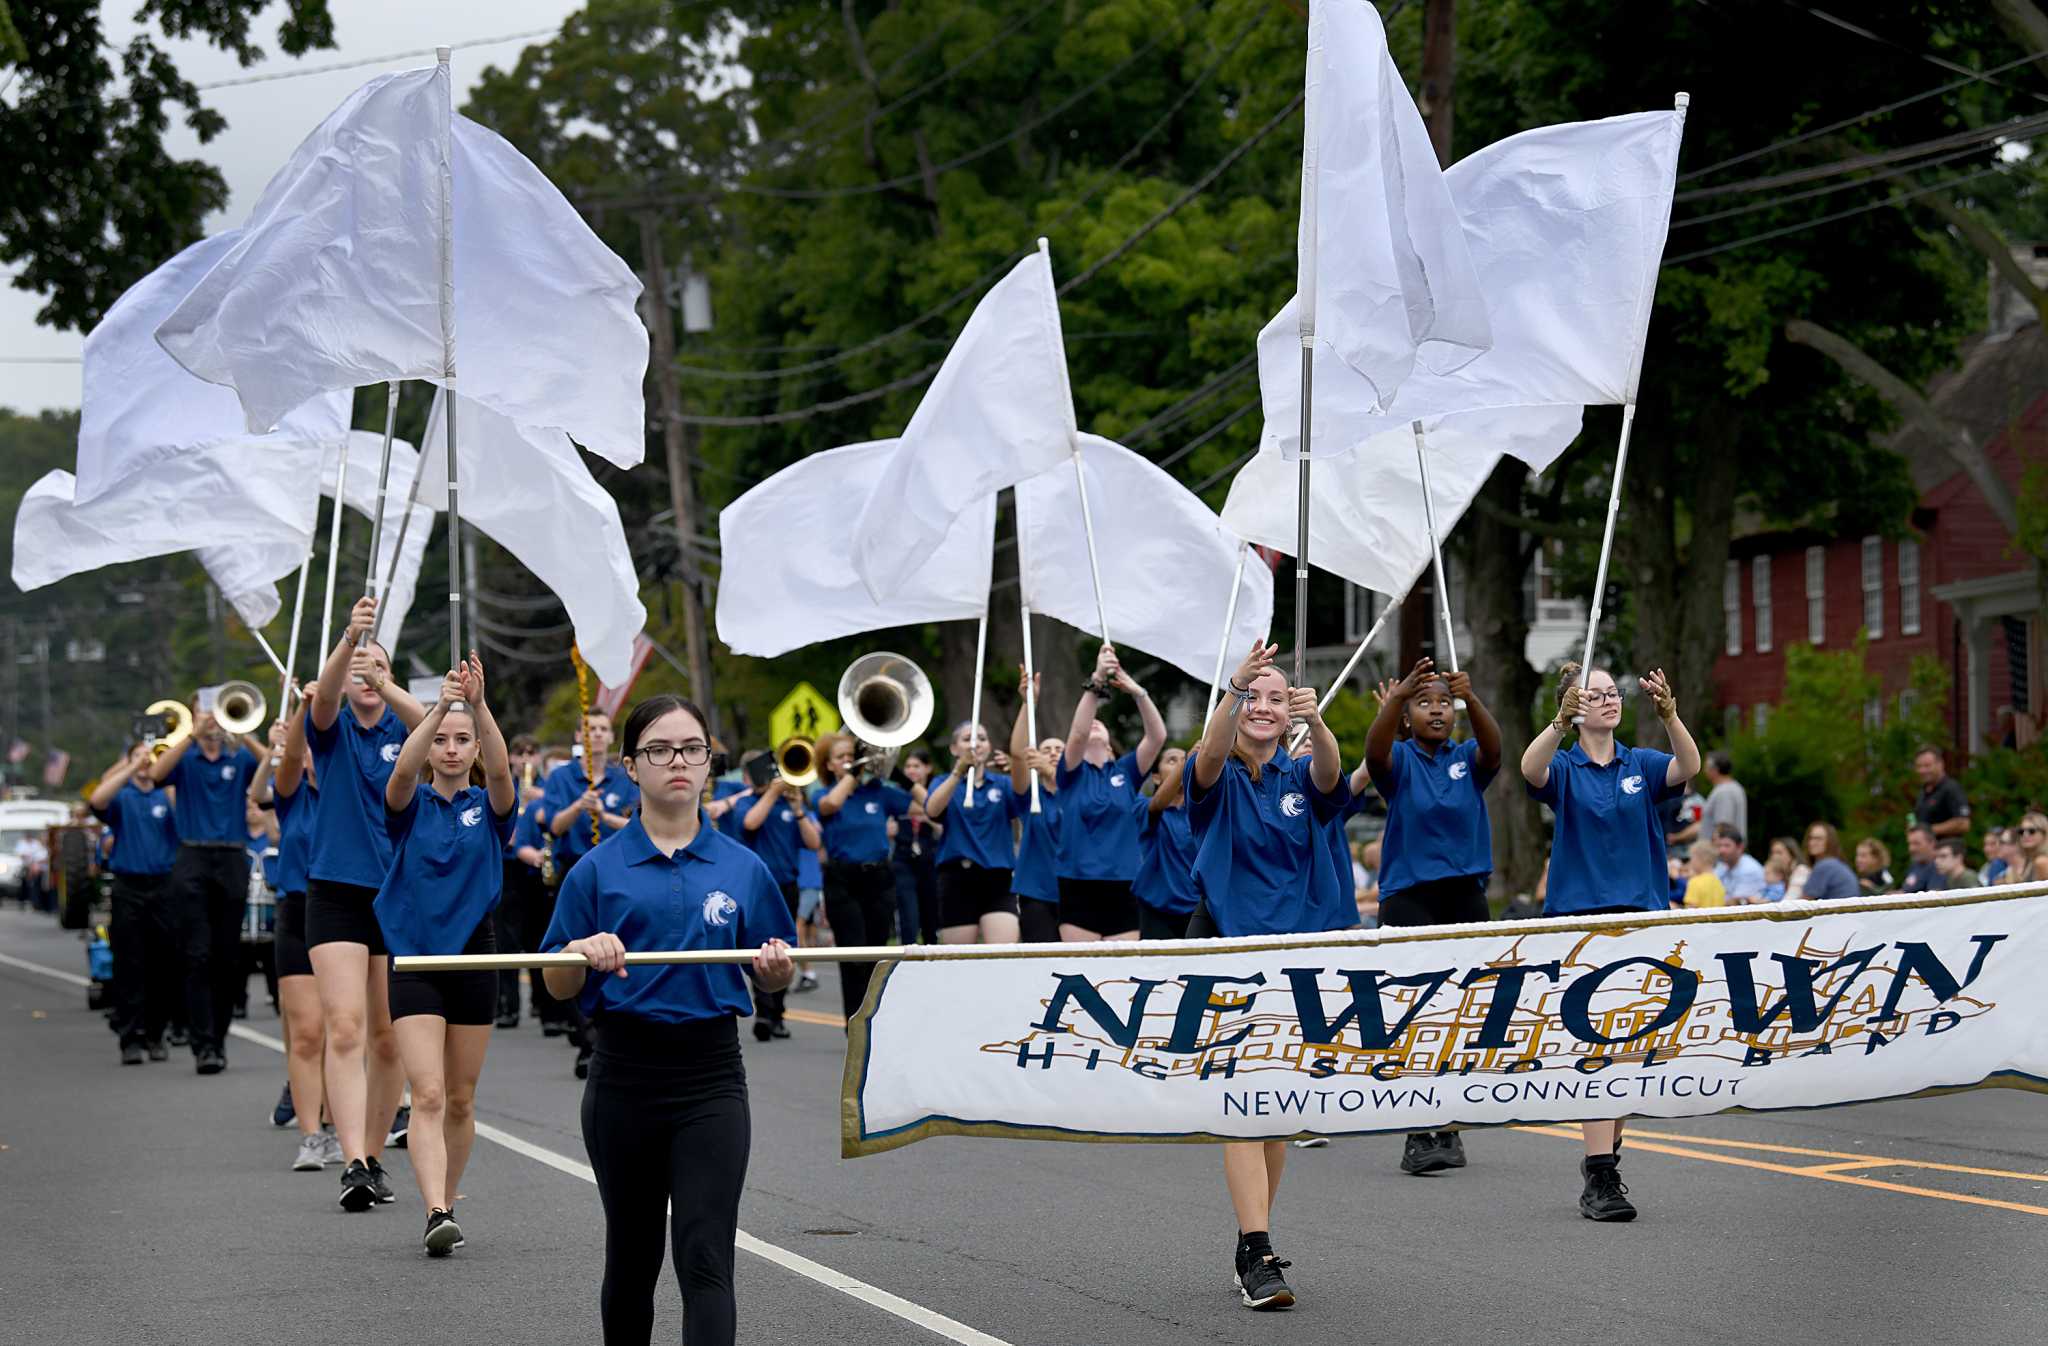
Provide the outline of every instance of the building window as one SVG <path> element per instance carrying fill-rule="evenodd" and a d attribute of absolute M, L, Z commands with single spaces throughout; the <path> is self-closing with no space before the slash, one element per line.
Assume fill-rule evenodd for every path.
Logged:
<path fill-rule="evenodd" d="M 1825 547 L 1812 546 L 1806 549 L 1805 558 L 1808 638 L 1812 645 L 1824 644 L 1825 602 Z"/>
<path fill-rule="evenodd" d="M 1863 720 L 1866 731 L 1875 732 L 1882 728 L 1884 703 L 1882 697 L 1873 697 L 1866 700 L 1863 715 Z"/>
<path fill-rule="evenodd" d="M 1884 636 L 1883 571 L 1883 546 L 1881 537 L 1872 536 L 1863 539 L 1861 549 L 1861 581 L 1863 626 L 1871 640 L 1880 639 Z"/>
<path fill-rule="evenodd" d="M 1725 634 L 1724 641 L 1725 654 L 1738 657 L 1742 652 L 1741 630 L 1742 626 L 1740 564 L 1736 559 L 1726 562 L 1723 597 Z"/>
<path fill-rule="evenodd" d="M 1755 733 L 1760 736 L 1765 735 L 1768 730 L 1770 715 L 1770 705 L 1766 703 L 1758 703 L 1753 709 L 1753 721 Z"/>
<path fill-rule="evenodd" d="M 1754 618 L 1754 645 L 1757 652 L 1768 653 L 1773 649 L 1774 632 L 1771 593 L 1771 558 L 1767 555 L 1755 557 L 1752 563 L 1751 587 Z"/>
<path fill-rule="evenodd" d="M 1740 706 L 1731 704 L 1723 707 L 1724 723 L 1724 738 L 1731 738 L 1741 731 L 1742 725 L 1742 710 Z"/>
<path fill-rule="evenodd" d="M 1900 604 L 1900 634 L 1906 636 L 1918 635 L 1922 631 L 1920 556 L 1917 540 L 1902 539 L 1898 545 L 1898 581 Z"/>

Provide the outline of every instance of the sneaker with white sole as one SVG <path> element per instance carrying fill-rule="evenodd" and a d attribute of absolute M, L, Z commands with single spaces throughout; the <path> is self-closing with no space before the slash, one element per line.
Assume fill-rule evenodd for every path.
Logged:
<path fill-rule="evenodd" d="M 390 1204 L 395 1202 L 395 1193 L 390 1184 L 385 1170 L 377 1158 L 373 1156 L 367 1159 L 367 1167 L 369 1172 L 376 1201 L 380 1204 Z"/>
<path fill-rule="evenodd" d="M 1292 1265 L 1269 1251 L 1262 1255 L 1247 1258 L 1245 1268 L 1236 1280 L 1245 1307 L 1260 1311 L 1283 1310 L 1293 1307 L 1296 1301 L 1294 1292 L 1281 1273 Z"/>
<path fill-rule="evenodd" d="M 464 1244 L 462 1232 L 451 1211 L 435 1208 L 430 1213 L 423 1237 L 423 1244 L 429 1257 L 445 1257 Z"/>
<path fill-rule="evenodd" d="M 339 1202 L 343 1209 L 355 1213 L 366 1211 L 377 1204 L 377 1197 L 369 1169 L 363 1161 L 357 1160 L 349 1163 L 340 1179 L 341 1187 Z"/>
<path fill-rule="evenodd" d="M 321 1153 L 323 1166 L 341 1166 L 346 1162 L 337 1134 L 330 1127 L 323 1129 L 319 1136 L 322 1148 Z"/>
<path fill-rule="evenodd" d="M 410 1105 L 401 1105 L 396 1112 L 385 1142 L 387 1147 L 398 1148 L 406 1148 L 410 1117 Z"/>
<path fill-rule="evenodd" d="M 302 1135 L 292 1165 L 292 1171 L 299 1172 L 321 1171 L 324 1166 L 326 1148 L 323 1137 L 317 1133 Z"/>

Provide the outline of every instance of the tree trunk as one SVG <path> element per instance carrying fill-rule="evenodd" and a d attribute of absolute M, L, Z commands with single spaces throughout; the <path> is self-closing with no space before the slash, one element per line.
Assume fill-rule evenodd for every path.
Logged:
<path fill-rule="evenodd" d="M 1453 129 L 1453 98 L 1456 63 L 1456 0 L 1428 0 L 1425 10 L 1422 76 L 1417 96 L 1418 109 L 1423 116 L 1440 164 L 1448 166 L 1452 161 Z"/>
<path fill-rule="evenodd" d="M 1529 626 L 1523 600 L 1523 535 L 1518 523 L 1527 466 L 1512 458 L 1502 458 L 1482 488 L 1481 497 L 1498 508 L 1468 513 L 1458 532 L 1465 546 L 1465 612 L 1473 646 L 1466 659 L 1474 691 L 1502 727 L 1504 761 L 1500 782 L 1488 801 L 1493 847 L 1493 894 L 1509 896 L 1532 891 L 1545 863 L 1548 837 L 1538 807 L 1522 786 L 1514 763 L 1535 734 L 1534 707 L 1542 678 L 1525 657 Z"/>

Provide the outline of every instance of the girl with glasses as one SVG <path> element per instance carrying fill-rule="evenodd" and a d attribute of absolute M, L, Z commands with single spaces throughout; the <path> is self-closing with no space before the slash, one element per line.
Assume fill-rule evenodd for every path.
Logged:
<path fill-rule="evenodd" d="M 1843 858 L 1839 834 L 1832 824 L 1815 820 L 1806 831 L 1806 848 L 1810 864 L 1800 895 L 1809 900 L 1827 900 L 1858 897 L 1864 893 L 1858 877 Z"/>
<path fill-rule="evenodd" d="M 1521 770 L 1531 796 L 1552 808 L 1555 818 L 1545 915 L 1616 914 L 1666 910 L 1669 898 L 1665 837 L 1658 817 L 1657 804 L 1684 787 L 1702 766 L 1699 750 L 1679 717 L 1677 700 L 1661 669 L 1643 675 L 1641 687 L 1662 720 L 1672 753 L 1626 745 L 1615 737 L 1621 716 L 1621 693 L 1608 670 L 1594 668 L 1581 688 L 1579 664 L 1567 663 L 1560 672 L 1560 705 L 1556 718 L 1540 732 L 1521 757 Z M 1617 1173 L 1622 1120 L 1583 1123 L 1581 1214 L 1595 1221 L 1629 1221 L 1637 1214 Z M 1578 741 L 1567 750 L 1561 745 L 1576 727 Z"/>
<path fill-rule="evenodd" d="M 638 814 L 566 876 L 543 948 L 579 954 L 587 966 L 543 970 L 551 994 L 578 998 L 591 1021 L 595 1049 L 582 1102 L 582 1130 L 605 1213 L 606 1233 L 601 1313 L 605 1341 L 646 1342 L 653 1328 L 653 1303 L 671 1227 L 684 1310 L 684 1336 L 695 1346 L 731 1346 L 737 1330 L 733 1277 L 737 1216 L 751 1141 L 749 1103 L 736 1023 L 754 1009 L 747 978 L 760 993 L 782 992 L 794 978 L 794 921 L 765 864 L 741 842 L 706 825 L 701 812 L 709 771 L 709 734 L 694 704 L 666 694 L 639 703 L 625 721 L 621 737 L 625 760 L 641 798 Z M 624 966 L 628 950 L 755 949 L 750 964 Z"/>

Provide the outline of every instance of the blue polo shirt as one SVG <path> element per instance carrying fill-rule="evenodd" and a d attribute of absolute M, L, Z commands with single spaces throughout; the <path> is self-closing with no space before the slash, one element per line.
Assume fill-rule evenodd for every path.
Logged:
<path fill-rule="evenodd" d="M 799 889 L 822 889 L 822 867 L 816 851 L 807 847 L 801 849 L 798 856 L 797 879 Z"/>
<path fill-rule="evenodd" d="M 856 786 L 838 811 L 828 815 L 818 809 L 818 802 L 827 792 L 822 785 L 812 787 L 811 802 L 819 820 L 828 861 L 867 864 L 887 862 L 891 853 L 886 820 L 906 816 L 912 801 L 910 795 L 899 787 L 876 779 Z"/>
<path fill-rule="evenodd" d="M 1057 873 L 1062 879 L 1131 881 L 1139 865 L 1138 820 L 1132 804 L 1141 800 L 1142 777 L 1133 751 L 1100 766 L 1083 761 L 1070 763 L 1063 754 L 1055 775 L 1060 793 L 1064 800 Z"/>
<path fill-rule="evenodd" d="M 721 779 L 712 780 L 709 797 L 711 802 L 734 798 L 742 794 L 751 793 L 751 787 L 743 778 Z M 715 828 L 735 837 L 740 836 L 740 815 L 736 812 L 728 815 L 726 819 L 705 818 Z M 730 819 L 732 826 L 725 825 Z"/>
<path fill-rule="evenodd" d="M 1014 863 L 1011 890 L 1016 896 L 1056 903 L 1059 897 L 1056 871 L 1064 795 L 1049 789 L 1040 789 L 1041 811 L 1035 815 L 1030 812 L 1029 782 L 1021 800 L 1022 835 Z"/>
<path fill-rule="evenodd" d="M 179 839 L 171 801 L 161 785 L 147 792 L 131 782 L 124 784 L 104 809 L 94 809 L 95 816 L 112 829 L 114 841 L 107 868 L 118 875 L 159 876 L 171 873 Z"/>
<path fill-rule="evenodd" d="M 174 814 L 177 834 L 181 841 L 242 844 L 246 842 L 246 790 L 259 762 L 247 748 L 236 747 L 214 760 L 205 759 L 196 742 L 189 746 L 160 785 L 176 788 Z"/>
<path fill-rule="evenodd" d="M 486 788 L 469 784 L 448 800 L 430 785 L 421 785 L 404 809 L 386 810 L 386 828 L 394 849 L 393 859 L 373 907 L 392 955 L 460 954 L 480 925 L 498 905 L 501 896 L 503 848 L 513 829 L 514 813 L 494 814 Z"/>
<path fill-rule="evenodd" d="M 797 811 L 787 798 L 774 800 L 761 826 L 749 829 L 745 825 L 746 813 L 759 801 L 750 794 L 734 811 L 735 827 L 730 835 L 740 836 L 763 861 L 777 885 L 796 885 L 799 881 L 800 856 L 807 850 L 802 841 Z"/>
<path fill-rule="evenodd" d="M 1656 807 L 1679 787 L 1666 784 L 1671 755 L 1652 749 L 1630 747 L 1616 742 L 1614 759 L 1604 767 L 1589 761 L 1579 743 L 1553 756 L 1544 787 L 1529 786 L 1530 796 L 1551 807 L 1556 817 L 1544 913 L 1564 915 L 1606 908 L 1667 909 L 1669 886 L 1663 826 Z"/>
<path fill-rule="evenodd" d="M 545 782 L 542 803 L 545 823 L 551 824 L 555 816 L 576 801 L 590 785 L 582 760 L 578 759 L 554 769 Z M 556 874 L 565 876 L 576 862 L 593 848 L 592 819 L 588 814 L 577 817 L 564 833 L 553 837 L 553 857 Z M 622 764 L 609 760 L 598 787 L 605 811 L 628 816 L 638 804 L 639 792 Z M 601 820 L 596 820 L 607 838 L 619 830 L 603 826 Z"/>
<path fill-rule="evenodd" d="M 1484 794 L 1496 774 L 1481 769 L 1477 741 L 1444 744 L 1433 754 L 1412 739 L 1395 742 L 1387 777 L 1374 776 L 1374 784 L 1388 807 L 1380 880 L 1382 901 L 1418 883 L 1491 874 L 1491 836 Z"/>
<path fill-rule="evenodd" d="M 350 706 L 344 703 L 331 726 L 322 731 L 308 715 L 306 733 L 322 788 L 317 794 L 318 806 L 308 866 L 309 879 L 380 888 L 392 859 L 392 844 L 385 822 L 384 790 L 408 733 L 400 720 L 387 706 L 376 723 L 365 729 Z"/>
<path fill-rule="evenodd" d="M 524 846 L 538 850 L 545 849 L 551 839 L 546 833 L 544 800 L 535 800 L 522 806 L 516 811 L 513 829 L 506 847 L 506 857 L 517 860 L 516 851 Z"/>
<path fill-rule="evenodd" d="M 944 827 L 935 859 L 939 865 L 962 860 L 983 869 L 1013 870 L 1017 859 L 1012 820 L 1029 808 L 1029 797 L 1017 795 L 1008 777 L 984 771 L 974 794 L 973 807 L 967 807 L 968 782 L 964 777 L 956 782 L 947 806 L 938 820 Z"/>
<path fill-rule="evenodd" d="M 706 826 L 673 857 L 660 853 L 636 816 L 624 830 L 605 841 L 564 879 L 541 950 L 558 951 L 571 941 L 599 932 L 615 933 L 629 951 L 708 949 L 755 949 L 773 937 L 796 943 L 795 924 L 765 864 L 745 845 Z M 578 1002 L 586 1014 L 621 1014 L 661 1022 L 686 1022 L 754 1012 L 743 964 L 629 966 L 626 976 L 588 974 Z"/>
<path fill-rule="evenodd" d="M 1196 890 L 1221 934 L 1227 936 L 1328 931 L 1356 926 L 1358 918 L 1348 863 L 1339 871 L 1327 833 L 1351 798 L 1348 776 L 1341 774 L 1334 792 L 1323 794 L 1313 782 L 1310 757 L 1293 758 L 1278 748 L 1256 782 L 1241 759 L 1229 757 L 1216 783 L 1204 791 L 1195 778 L 1196 757 L 1191 754 L 1183 768 L 1188 809 L 1197 849 L 1193 871 Z"/>
<path fill-rule="evenodd" d="M 304 776 L 291 794 L 273 792 L 274 806 L 280 829 L 276 878 L 273 885 L 280 894 L 304 894 L 307 887 L 311 846 L 318 806 L 316 790 Z"/>
<path fill-rule="evenodd" d="M 1149 800 L 1141 799 L 1137 807 L 1140 811 L 1140 864 L 1132 889 L 1140 902 L 1156 910 L 1177 916 L 1192 912 L 1198 901 L 1193 872 L 1198 849 L 1185 800 L 1154 815 Z"/>

